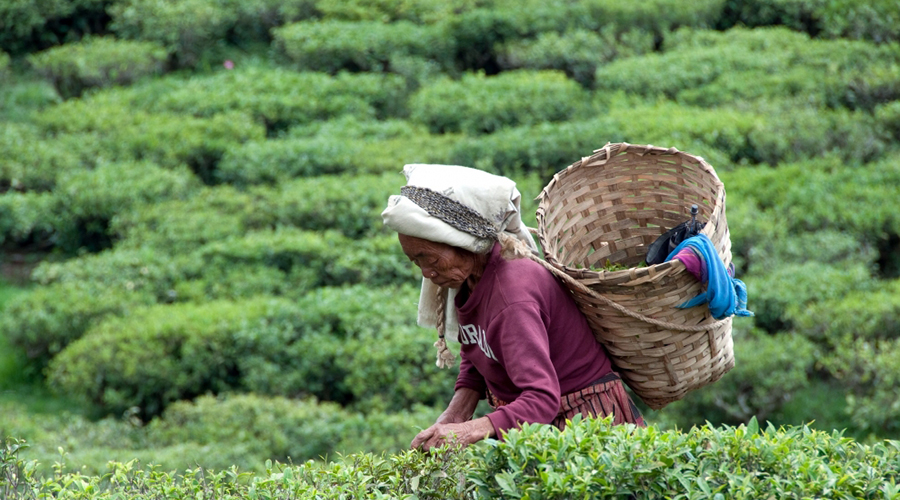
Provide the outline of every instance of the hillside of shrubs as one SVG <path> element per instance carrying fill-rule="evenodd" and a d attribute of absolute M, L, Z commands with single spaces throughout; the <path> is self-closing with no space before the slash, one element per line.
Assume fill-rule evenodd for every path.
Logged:
<path fill-rule="evenodd" d="M 897 498 L 900 354 L 900 5 L 890 0 L 730 0 L 619 2 L 605 0 L 41 0 L 0 4 L 0 438 L 0 492 L 38 498 L 45 477 L 77 499 L 140 495 L 211 494 L 224 498 L 388 497 L 445 498 L 463 497 L 548 498 L 645 494 L 650 498 L 774 497 Z M 536 425 L 501 440 L 433 456 L 404 451 L 417 432 L 431 424 L 451 398 L 456 373 L 434 367 L 434 333 L 414 325 L 419 276 L 379 217 L 388 197 L 403 185 L 402 166 L 410 162 L 473 166 L 517 180 L 527 225 L 535 226 L 535 199 L 552 175 L 610 141 L 671 147 L 705 158 L 723 179 L 737 276 L 747 283 L 753 317 L 734 320 L 735 368 L 719 381 L 655 412 L 640 403 L 651 428 L 629 432 L 585 421 L 562 434 Z M 801 468 L 807 479 L 787 477 Z"/>

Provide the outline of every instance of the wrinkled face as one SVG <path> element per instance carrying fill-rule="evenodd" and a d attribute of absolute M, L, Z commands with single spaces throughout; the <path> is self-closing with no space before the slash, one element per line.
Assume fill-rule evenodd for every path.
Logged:
<path fill-rule="evenodd" d="M 478 272 L 479 261 L 474 253 L 448 245 L 401 234 L 397 234 L 402 248 L 407 257 L 421 269 L 423 276 L 439 286 L 449 288 L 459 288 L 471 274 Z"/>

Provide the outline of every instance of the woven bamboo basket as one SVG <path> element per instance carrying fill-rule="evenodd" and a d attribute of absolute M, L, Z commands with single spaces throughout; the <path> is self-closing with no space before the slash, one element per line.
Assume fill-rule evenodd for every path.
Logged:
<path fill-rule="evenodd" d="M 704 291 L 701 284 L 676 260 L 641 268 L 649 245 L 666 231 L 690 218 L 691 204 L 699 207 L 699 220 L 707 222 L 702 232 L 710 238 L 726 266 L 731 262 L 731 245 L 725 214 L 725 188 L 712 167 L 701 158 L 670 148 L 618 143 L 607 145 L 556 174 L 540 195 L 537 212 L 538 236 L 548 263 L 571 278 L 566 281 L 598 341 L 604 344 L 617 370 L 634 393 L 653 409 L 659 409 L 692 391 L 717 380 L 734 366 L 731 318 L 715 320 L 705 305 L 682 310 L 676 306 Z M 621 264 L 629 269 L 618 271 L 602 270 L 610 263 Z"/>

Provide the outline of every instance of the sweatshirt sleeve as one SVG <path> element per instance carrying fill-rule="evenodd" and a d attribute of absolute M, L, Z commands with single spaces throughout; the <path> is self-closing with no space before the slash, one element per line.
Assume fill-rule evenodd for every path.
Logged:
<path fill-rule="evenodd" d="M 510 305 L 495 318 L 489 328 L 497 329 L 495 338 L 499 339 L 498 360 L 504 367 L 511 381 L 522 392 L 513 402 L 496 410 L 488 415 L 498 436 L 504 431 L 517 426 L 524 422 L 533 423 L 551 423 L 558 413 L 560 402 L 560 389 L 557 372 L 551 362 L 548 336 L 537 303 L 519 303 Z"/>

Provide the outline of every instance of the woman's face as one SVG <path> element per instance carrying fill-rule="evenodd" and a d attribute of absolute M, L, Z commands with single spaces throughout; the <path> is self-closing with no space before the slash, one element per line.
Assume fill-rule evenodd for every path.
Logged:
<path fill-rule="evenodd" d="M 473 274 L 480 274 L 482 270 L 478 268 L 480 261 L 475 254 L 466 250 L 448 245 L 402 234 L 397 235 L 404 253 L 413 262 L 420 268 L 424 277 L 431 280 L 436 285 L 447 288 L 458 288 Z"/>

